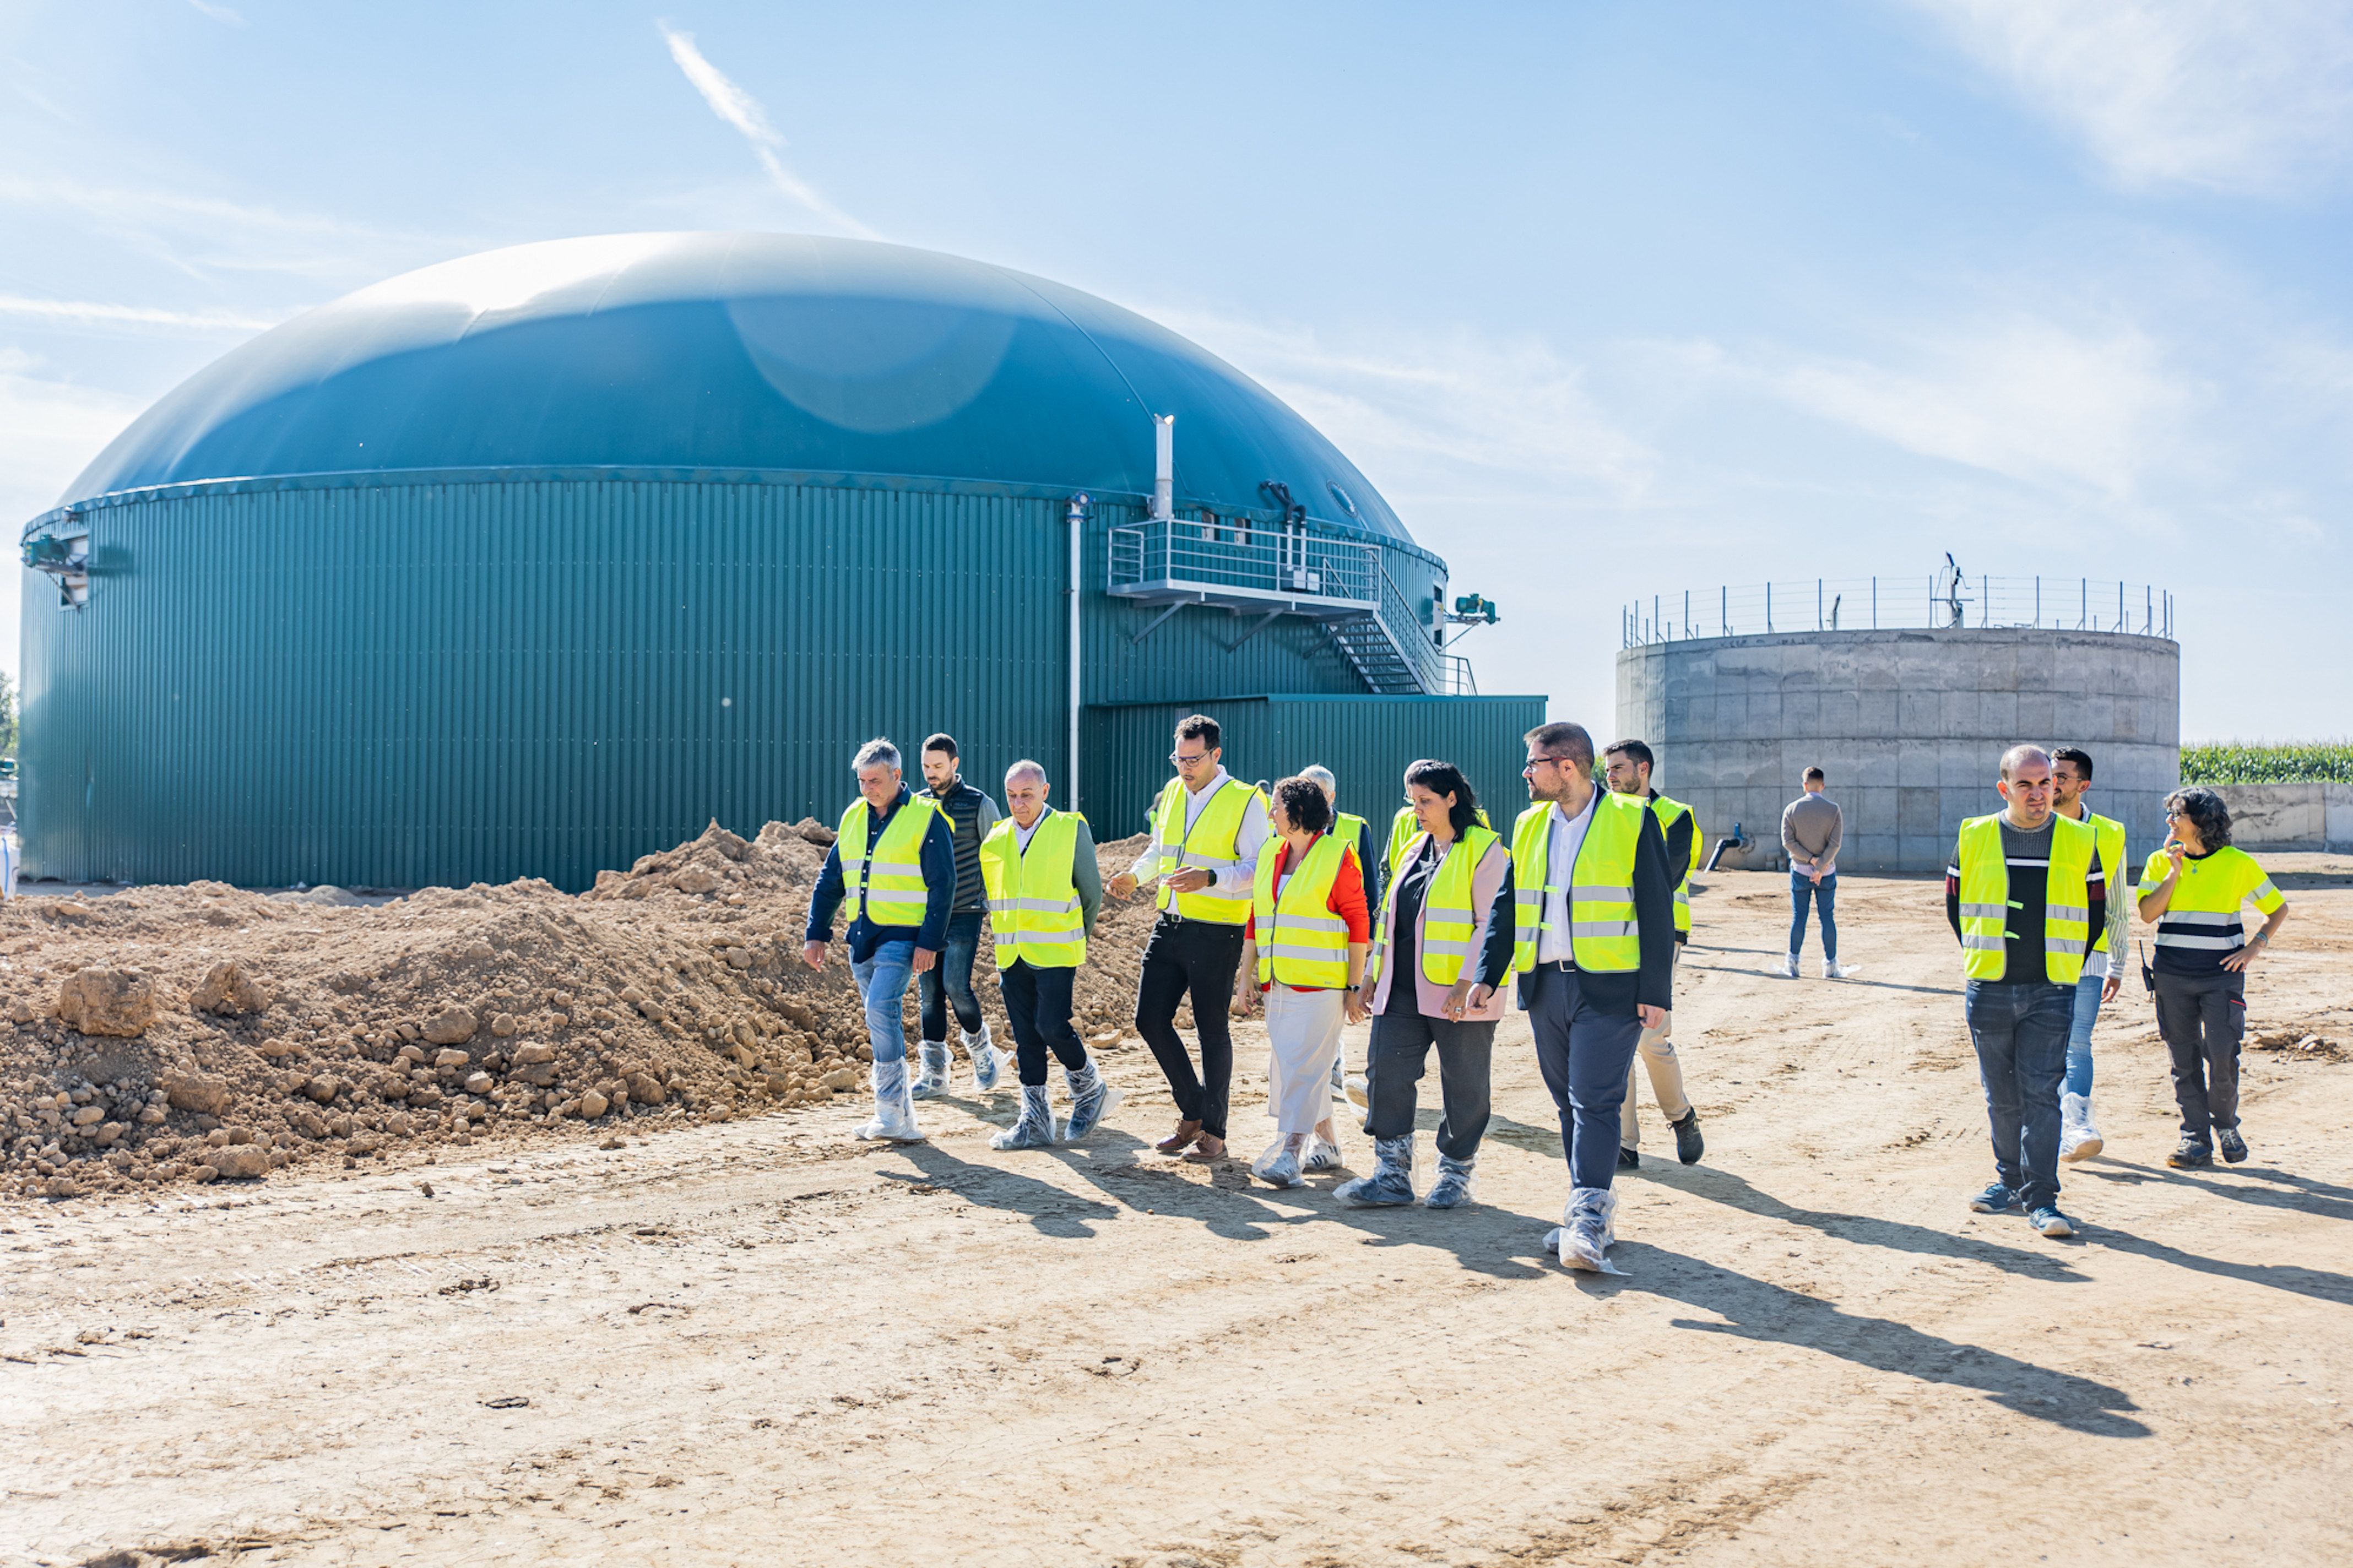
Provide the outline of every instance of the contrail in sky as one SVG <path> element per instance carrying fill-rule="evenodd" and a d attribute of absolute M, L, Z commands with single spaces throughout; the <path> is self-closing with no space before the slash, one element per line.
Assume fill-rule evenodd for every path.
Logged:
<path fill-rule="evenodd" d="M 154 325 L 207 330 L 260 330 L 275 326 L 281 318 L 248 316 L 227 312 L 189 312 L 109 303 L 54 300 L 0 294 L 0 315 L 53 320 Z"/>
<path fill-rule="evenodd" d="M 791 170 L 777 154 L 786 142 L 770 125 L 759 103 L 716 68 L 699 51 L 692 35 L 657 23 L 674 60 L 716 116 L 742 134 L 770 179 L 781 192 L 819 216 L 861 237 L 879 240 L 881 237 L 865 224 L 839 209 Z"/>

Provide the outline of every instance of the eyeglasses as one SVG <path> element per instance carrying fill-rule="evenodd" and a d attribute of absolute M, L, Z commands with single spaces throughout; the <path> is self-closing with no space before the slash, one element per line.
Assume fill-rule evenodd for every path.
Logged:
<path fill-rule="evenodd" d="M 1568 762 L 1572 759 L 1562 756 L 1552 756 L 1548 755 L 1532 759 L 1524 767 L 1522 771 L 1524 775 L 1535 772 L 1539 765 L 1547 763 L 1557 764 Z"/>
<path fill-rule="evenodd" d="M 1200 763 L 1208 758 L 1208 752 L 1205 752 L 1189 755 L 1171 752 L 1168 759 L 1172 763 L 1181 766 L 1186 766 Z"/>
<path fill-rule="evenodd" d="M 2182 817 L 2186 815 L 2183 811 L 2177 809 L 2168 809 L 2164 812 L 2164 816 L 2167 820 L 2171 820 Z"/>

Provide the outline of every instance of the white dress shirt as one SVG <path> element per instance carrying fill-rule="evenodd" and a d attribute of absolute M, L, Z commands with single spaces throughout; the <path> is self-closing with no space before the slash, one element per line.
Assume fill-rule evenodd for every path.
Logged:
<path fill-rule="evenodd" d="M 1574 954 L 1569 893 L 1576 862 L 1603 788 L 1598 781 L 1583 810 L 1572 818 L 1557 802 L 1553 803 L 1548 819 L 1546 888 L 1537 955 L 1539 963 L 1568 962 Z"/>
<path fill-rule="evenodd" d="M 1219 873 L 1206 890 L 1229 898 L 1248 898 L 1253 893 L 1257 861 L 1260 852 L 1271 835 L 1271 824 L 1263 798 L 1254 794 L 1246 807 L 1237 836 L 1234 868 Z M 1229 774 L 1221 765 L 1208 783 L 1199 789 L 1186 792 L 1186 830 L 1188 835 L 1201 812 L 1222 786 L 1232 780 Z M 1131 869 L 1131 875 L 1141 880 L 1154 873 L 1159 860 L 1157 841 L 1148 845 Z"/>

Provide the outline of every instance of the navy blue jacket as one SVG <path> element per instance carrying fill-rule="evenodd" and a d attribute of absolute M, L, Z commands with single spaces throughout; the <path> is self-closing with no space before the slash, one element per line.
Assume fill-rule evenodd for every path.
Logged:
<path fill-rule="evenodd" d="M 943 952 L 957 881 L 953 836 L 945 817 L 935 812 L 919 853 L 926 893 L 926 912 L 914 938 L 915 945 L 935 952 Z M 834 917 L 845 897 L 846 884 L 838 844 L 829 851 L 818 881 L 804 941 L 830 942 Z M 885 940 L 904 940 L 906 928 L 879 926 L 868 919 L 862 891 L 859 909 L 854 911 L 849 932 L 852 962 L 867 962 Z M 870 855 L 889 823 L 912 797 L 903 782 L 895 803 L 883 814 L 870 813 L 868 842 Z"/>

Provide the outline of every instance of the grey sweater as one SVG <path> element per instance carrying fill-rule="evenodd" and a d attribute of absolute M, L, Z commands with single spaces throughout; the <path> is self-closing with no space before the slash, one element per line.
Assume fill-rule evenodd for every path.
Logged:
<path fill-rule="evenodd" d="M 1822 795 L 1809 792 L 1788 805 L 1782 815 L 1780 833 L 1782 845 L 1795 870 L 1803 862 L 1820 862 L 1827 871 L 1833 870 L 1842 838 L 1842 814 L 1840 807 Z"/>

